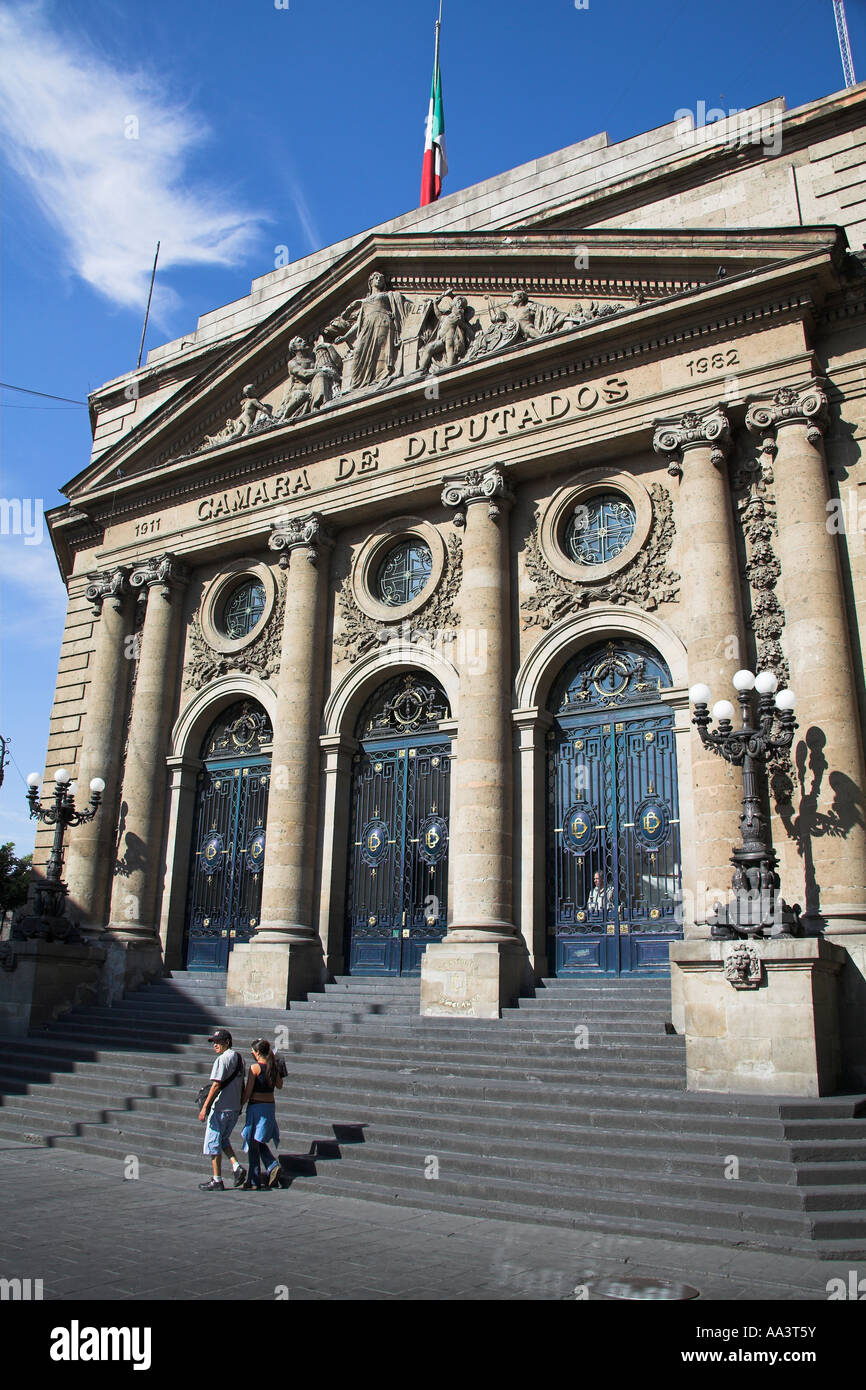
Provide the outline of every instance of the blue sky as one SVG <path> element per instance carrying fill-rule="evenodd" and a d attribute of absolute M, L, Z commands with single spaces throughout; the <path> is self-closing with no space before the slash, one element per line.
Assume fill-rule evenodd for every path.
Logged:
<path fill-rule="evenodd" d="M 63 0 L 23 5 L 0 2 L 0 155 L 3 183 L 3 381 L 81 401 L 103 382 L 135 366 L 154 242 L 163 242 L 148 347 L 193 329 L 199 314 L 247 294 L 251 279 L 274 268 L 275 248 L 286 244 L 293 259 L 417 205 L 437 0 Z M 781 95 L 792 108 L 843 86 L 831 0 L 723 0 L 592 0 L 579 10 L 573 0 L 445 0 L 441 58 L 451 192 L 606 129 L 612 141 L 667 123 L 679 108 L 741 108 Z M 65 603 L 50 544 L 35 525 L 28 536 L 0 534 L 0 724 L 23 774 L 43 765 Z M 87 409 L 2 390 L 0 497 L 53 506 L 62 501 L 58 489 L 89 460 L 90 436 Z M 20 777 L 11 766 L 0 794 L 0 839 L 32 847 Z M 866 78 L 866 0 L 848 0 L 847 11 L 857 76 Z"/>

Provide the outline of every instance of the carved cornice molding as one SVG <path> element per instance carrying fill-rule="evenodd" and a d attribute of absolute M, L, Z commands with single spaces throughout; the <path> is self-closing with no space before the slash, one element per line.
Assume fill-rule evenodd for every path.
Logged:
<path fill-rule="evenodd" d="M 121 612 L 124 597 L 130 592 L 129 578 L 132 566 L 122 565 L 112 570 L 97 572 L 88 575 L 89 582 L 84 594 L 85 599 L 91 604 L 93 615 L 97 618 L 101 616 L 104 600 L 109 599 L 115 611 Z"/>
<path fill-rule="evenodd" d="M 150 557 L 134 565 L 129 577 L 129 582 L 133 589 L 148 589 L 158 587 L 163 598 L 170 601 L 172 590 L 183 588 L 189 580 L 190 570 L 174 555 L 167 552 L 160 556 Z"/>
<path fill-rule="evenodd" d="M 817 447 L 823 437 L 828 421 L 828 398 L 824 388 L 826 384 L 822 377 L 795 387 L 782 387 L 769 398 L 760 398 L 750 401 L 744 422 L 751 431 L 762 436 L 764 452 L 775 453 L 773 435 L 782 425 L 797 424 L 806 427 L 806 436 L 810 443 Z"/>
<path fill-rule="evenodd" d="M 661 455 L 668 455 L 668 472 L 674 477 L 682 474 L 681 456 L 691 449 L 699 447 L 711 449 L 711 461 L 718 467 L 725 461 L 730 445 L 730 423 L 726 414 L 720 406 L 714 406 L 702 411 L 687 412 L 680 416 L 663 418 L 655 422 L 653 441 L 653 449 Z"/>
<path fill-rule="evenodd" d="M 653 301 L 674 295 L 702 289 L 712 281 L 597 278 L 581 275 L 561 276 L 538 274 L 506 275 L 508 274 L 488 274 L 460 275 L 461 289 L 468 292 L 510 294 L 516 289 L 524 288 L 535 293 L 558 294 L 577 296 L 595 294 L 614 297 L 630 296 L 641 302 Z M 396 273 L 391 277 L 395 288 L 428 293 L 441 293 L 444 287 L 442 275 Z"/>
<path fill-rule="evenodd" d="M 514 494 L 505 479 L 502 466 L 496 465 L 482 470 L 472 469 L 459 476 L 444 479 L 442 502 L 445 507 L 457 509 L 454 525 L 465 525 L 465 507 L 476 502 L 486 502 L 488 506 L 488 516 L 495 521 L 504 509 L 509 509 L 514 500 Z"/>
<path fill-rule="evenodd" d="M 319 514 L 314 513 L 305 518 L 292 518 L 284 522 L 272 523 L 273 528 L 268 540 L 268 548 L 279 553 L 279 563 L 282 570 L 289 567 L 291 550 L 298 548 L 305 548 L 307 561 L 313 565 L 317 565 L 320 554 L 333 546 L 334 542 L 331 534 L 325 527 Z"/>

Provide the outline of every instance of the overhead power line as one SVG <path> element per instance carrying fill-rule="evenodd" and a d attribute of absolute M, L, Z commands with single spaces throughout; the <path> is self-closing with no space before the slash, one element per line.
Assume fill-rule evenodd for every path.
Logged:
<path fill-rule="evenodd" d="M 56 400 L 75 405 L 84 406 L 88 404 L 86 401 L 81 401 L 71 398 L 67 398 L 27 388 L 23 388 L 6 383 L 0 382 L 0 387 L 22 393 L 29 394 L 47 399 Z"/>

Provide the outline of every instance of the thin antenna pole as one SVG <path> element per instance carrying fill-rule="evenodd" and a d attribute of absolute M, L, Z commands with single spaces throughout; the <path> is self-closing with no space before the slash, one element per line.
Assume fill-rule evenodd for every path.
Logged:
<path fill-rule="evenodd" d="M 846 88 L 852 88 L 856 83 L 844 5 L 844 0 L 833 0 L 833 7 L 844 78 Z"/>
<path fill-rule="evenodd" d="M 146 311 L 140 345 L 137 364 L 137 368 L 140 367 L 150 309 L 160 245 L 159 240 L 156 247 Z"/>

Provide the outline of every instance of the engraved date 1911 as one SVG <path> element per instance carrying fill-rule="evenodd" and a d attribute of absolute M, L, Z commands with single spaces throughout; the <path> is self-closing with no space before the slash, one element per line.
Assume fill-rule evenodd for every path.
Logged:
<path fill-rule="evenodd" d="M 134 532 L 136 538 L 142 536 L 153 534 L 159 531 L 160 527 L 160 518 L 155 518 L 144 521 L 135 525 Z"/>
<path fill-rule="evenodd" d="M 739 365 L 740 360 L 737 349 L 732 348 L 719 351 L 712 354 L 688 360 L 685 364 L 691 377 L 705 374 L 711 371 L 722 371 L 732 366 Z"/>

